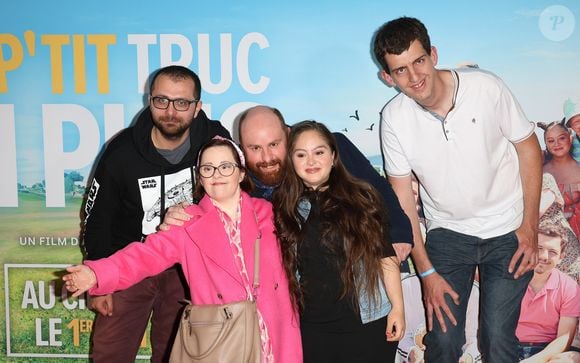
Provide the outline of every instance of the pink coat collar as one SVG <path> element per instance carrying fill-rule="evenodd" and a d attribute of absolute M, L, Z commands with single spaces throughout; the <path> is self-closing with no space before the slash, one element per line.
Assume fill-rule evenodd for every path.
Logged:
<path fill-rule="evenodd" d="M 193 205 L 187 208 L 186 212 L 193 216 L 185 227 L 186 232 L 194 243 L 200 248 L 201 252 L 231 275 L 239 284 L 243 286 L 239 271 L 235 263 L 231 247 L 222 222 L 215 207 L 209 197 L 206 194 L 201 200 L 198 205 Z M 241 239 L 244 258 L 250 281 L 253 281 L 254 251 L 254 244 L 259 233 L 254 212 L 254 207 L 250 196 L 246 193 L 242 191 L 241 220 Z M 205 233 L 199 234 L 200 227 Z"/>

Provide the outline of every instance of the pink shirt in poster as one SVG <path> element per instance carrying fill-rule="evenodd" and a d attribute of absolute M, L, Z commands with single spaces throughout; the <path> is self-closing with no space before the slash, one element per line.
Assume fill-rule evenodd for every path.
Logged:
<path fill-rule="evenodd" d="M 580 287 L 572 278 L 557 269 L 553 269 L 544 287 L 536 294 L 529 285 L 522 301 L 520 317 L 516 331 L 516 335 L 520 342 L 524 342 L 545 343 L 550 342 L 556 338 L 560 317 L 580 317 Z"/>

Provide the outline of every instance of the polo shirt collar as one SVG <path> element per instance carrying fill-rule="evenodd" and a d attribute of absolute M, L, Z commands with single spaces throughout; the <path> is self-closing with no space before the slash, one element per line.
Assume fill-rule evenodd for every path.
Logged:
<path fill-rule="evenodd" d="M 435 118 L 440 121 L 443 122 L 446 118 L 449 113 L 455 108 L 457 98 L 459 90 L 459 76 L 457 72 L 455 70 L 451 69 L 452 70 L 445 70 L 443 71 L 448 71 L 451 73 L 453 81 L 454 81 L 454 89 L 452 101 L 452 104 L 445 117 L 442 117 L 436 113 L 429 110 L 420 104 L 415 101 L 415 102 L 420 108 L 429 113 Z"/>
<path fill-rule="evenodd" d="M 550 273 L 550 275 L 544 286 L 544 289 L 549 290 L 553 290 L 558 288 L 559 282 L 559 277 L 558 273 L 555 268 L 553 268 Z"/>
<path fill-rule="evenodd" d="M 559 277 L 555 267 L 551 270 L 550 275 L 541 290 L 540 290 L 535 294 L 534 298 L 545 295 L 548 289 L 549 290 L 554 290 L 558 288 L 559 282 Z M 529 289 L 532 289 L 531 286 L 528 286 Z"/>

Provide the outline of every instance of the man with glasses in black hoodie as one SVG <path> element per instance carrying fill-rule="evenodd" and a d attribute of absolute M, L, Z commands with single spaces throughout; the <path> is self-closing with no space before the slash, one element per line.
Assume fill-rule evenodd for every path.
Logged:
<path fill-rule="evenodd" d="M 112 140 L 103 154 L 97 166 L 85 207 L 86 214 L 83 243 L 86 259 L 94 260 L 107 257 L 135 240 L 144 240 L 145 236 L 156 231 L 166 208 L 181 202 L 192 202 L 195 158 L 200 147 L 216 135 L 231 138 L 228 132 L 219 122 L 209 120 L 201 107 L 201 87 L 199 77 L 188 68 L 173 65 L 161 69 L 154 74 L 150 83 L 149 106 L 141 112 L 134 126 L 127 128 Z M 92 357 L 94 362 L 127 362 L 134 361 L 143 338 L 150 315 L 152 324 L 150 341 L 152 346 L 152 362 L 162 362 L 168 360 L 179 317 L 179 310 L 184 306 L 180 302 L 186 298 L 187 285 L 182 278 L 178 267 L 174 266 L 158 275 L 147 279 L 128 289 L 110 295 L 90 297 L 90 307 L 98 313 L 93 328 Z"/>

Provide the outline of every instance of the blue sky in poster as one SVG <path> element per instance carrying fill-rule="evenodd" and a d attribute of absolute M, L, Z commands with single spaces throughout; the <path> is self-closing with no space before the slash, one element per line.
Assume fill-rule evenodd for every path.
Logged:
<path fill-rule="evenodd" d="M 472 2 L 447 1 L 429 2 L 377 1 L 351 2 L 341 1 L 245 2 L 225 1 L 207 2 L 166 0 L 162 1 L 81 3 L 70 1 L 47 3 L 12 2 L 4 7 L 0 19 L 0 32 L 14 35 L 24 46 L 24 59 L 18 68 L 7 72 L 8 93 L 0 93 L 0 104 L 14 104 L 15 111 L 18 181 L 27 185 L 44 179 L 45 139 L 43 125 L 43 104 L 76 104 L 89 110 L 98 126 L 100 145 L 105 141 L 104 104 L 124 104 L 124 126 L 128 125 L 137 111 L 143 106 L 143 94 L 139 93 L 138 56 L 136 46 L 129 41 L 129 34 L 148 34 L 153 38 L 147 48 L 149 72 L 161 66 L 161 34 L 178 34 L 191 45 L 193 59 L 189 65 L 195 72 L 204 67 L 199 59 L 208 57 L 198 51 L 205 33 L 209 38 L 209 82 L 218 83 L 224 76 L 221 66 L 232 73 L 231 83 L 214 92 L 204 92 L 202 97 L 211 116 L 229 124 L 233 105 L 245 102 L 263 103 L 278 106 L 290 123 L 309 118 L 323 121 L 336 131 L 347 129 L 347 134 L 370 158 L 379 154 L 378 129 L 378 110 L 396 93 L 380 81 L 370 54 L 371 34 L 385 21 L 402 15 L 417 16 L 427 25 L 434 45 L 438 47 L 440 67 L 453 67 L 464 62 L 472 62 L 501 76 L 517 96 L 530 119 L 535 121 L 562 118 L 564 100 L 571 99 L 580 113 L 580 31 L 580 4 L 577 0 L 551 1 L 528 0 Z M 63 93 L 52 93 L 53 77 L 50 47 L 41 43 L 41 35 L 64 34 L 72 41 L 73 34 L 84 35 L 86 70 L 86 94 L 74 93 L 73 48 L 70 44 L 62 47 Z M 96 47 L 87 44 L 87 34 L 113 34 L 116 42 L 108 47 L 109 92 L 102 94 L 97 91 Z M 238 57 L 242 60 L 242 74 L 246 64 L 243 55 L 238 55 L 241 41 L 251 33 L 260 33 L 269 45 L 261 50 L 256 43 L 248 49 L 247 66 L 251 82 L 256 83 L 264 76 L 270 81 L 257 95 L 247 91 L 236 66 Z M 74 152 L 84 140 L 73 123 L 65 123 L 63 152 Z M 220 38 L 231 34 L 231 64 L 220 60 Z M 23 36 L 28 29 L 35 33 L 35 56 L 29 56 Z M 171 59 L 179 59 L 182 55 L 175 44 L 171 49 Z M 2 43 L 4 60 L 11 56 L 11 49 Z M 80 172 L 86 176 L 92 163 L 86 163 Z M 360 122 L 348 117 L 359 109 Z M 553 5 L 561 5 L 552 13 L 542 13 Z M 560 24 L 557 16 L 567 19 L 566 24 Z M 365 130 L 374 122 L 373 131 Z"/>

